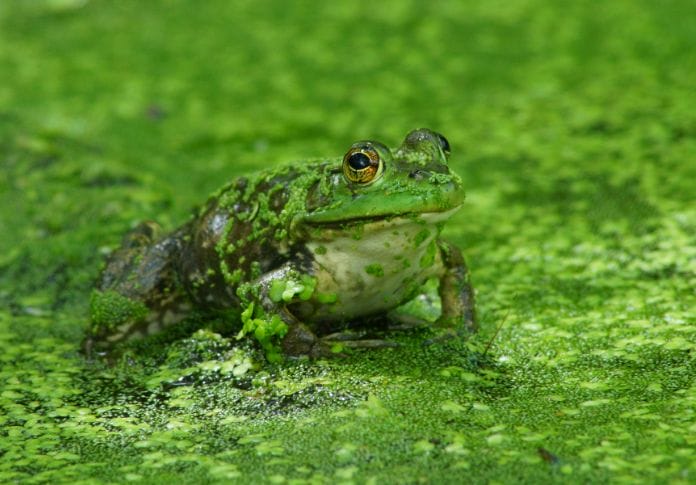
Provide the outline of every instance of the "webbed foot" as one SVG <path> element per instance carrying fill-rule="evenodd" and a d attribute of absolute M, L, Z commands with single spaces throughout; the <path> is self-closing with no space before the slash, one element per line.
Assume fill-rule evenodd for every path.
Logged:
<path fill-rule="evenodd" d="M 399 343 L 380 339 L 364 339 L 360 333 L 350 332 L 343 332 L 333 333 L 319 338 L 304 325 L 296 324 L 290 327 L 282 342 L 282 348 L 285 355 L 292 357 L 328 358 L 345 357 L 346 355 L 340 349 L 357 349 L 361 348 L 368 349 L 397 347 Z"/>
<path fill-rule="evenodd" d="M 423 342 L 423 345 L 427 346 L 432 345 L 442 344 L 458 339 L 465 339 L 469 336 L 469 332 L 462 330 L 463 329 L 456 330 L 452 328 L 444 328 L 438 331 L 437 335 L 428 339 Z"/>
<path fill-rule="evenodd" d="M 413 315 L 402 313 L 397 314 L 388 314 L 388 330 L 393 331 L 401 331 L 419 328 L 425 328 L 430 327 L 432 323 L 422 318 Z"/>
<path fill-rule="evenodd" d="M 338 348 L 369 349 L 398 347 L 400 345 L 396 342 L 380 339 L 376 339 L 362 338 L 363 334 L 352 332 L 338 332 L 321 337 L 320 341 L 328 345 L 332 348 Z"/>

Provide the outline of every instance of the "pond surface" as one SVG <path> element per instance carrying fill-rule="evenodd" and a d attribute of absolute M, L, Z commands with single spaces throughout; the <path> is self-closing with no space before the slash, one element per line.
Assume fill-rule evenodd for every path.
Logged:
<path fill-rule="evenodd" d="M 405 483 L 694 482 L 696 478 L 696 207 L 693 202 L 696 160 L 696 12 L 691 1 L 575 2 L 571 5 L 539 0 L 504 2 L 302 2 L 294 6 L 278 1 L 185 1 L 4 0 L 0 8 L 0 482 L 50 483 Z M 237 175 L 291 161 L 341 156 L 354 140 L 372 138 L 396 146 L 407 131 L 423 126 L 443 132 L 452 146 L 451 164 L 464 180 L 468 200 L 444 231 L 466 256 L 477 292 L 481 332 L 468 342 L 426 346 L 428 329 L 387 333 L 398 348 L 355 352 L 345 359 L 268 364 L 252 342 L 233 340 L 238 328 L 226 321 L 190 319 L 175 336 L 134 346 L 113 366 L 85 362 L 78 350 L 87 325 L 90 293 L 105 256 L 136 222 L 151 219 L 173 229 L 214 190 Z"/>

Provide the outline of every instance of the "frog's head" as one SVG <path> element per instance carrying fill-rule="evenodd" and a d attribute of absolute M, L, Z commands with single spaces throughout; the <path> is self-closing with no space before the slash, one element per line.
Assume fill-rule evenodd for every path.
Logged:
<path fill-rule="evenodd" d="M 307 199 L 307 210 L 298 223 L 311 226 L 340 225 L 374 221 L 402 216 L 415 216 L 433 213 L 450 213 L 462 204 L 464 196 L 461 186 L 461 179 L 449 169 L 447 162 L 451 148 L 445 137 L 428 129 L 418 129 L 409 133 L 399 148 L 391 150 L 377 141 L 360 141 L 353 144 L 346 153 L 340 165 L 328 166 L 324 176 L 309 192 Z"/>

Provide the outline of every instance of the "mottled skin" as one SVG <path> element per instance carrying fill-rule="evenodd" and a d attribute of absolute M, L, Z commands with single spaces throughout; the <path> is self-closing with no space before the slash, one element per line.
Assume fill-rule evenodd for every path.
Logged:
<path fill-rule="evenodd" d="M 437 323 L 443 336 L 467 333 L 476 330 L 473 296 L 466 266 L 458 249 L 438 237 L 445 221 L 463 202 L 460 178 L 448 169 L 449 145 L 444 137 L 425 128 L 409 133 L 400 148 L 393 151 L 374 141 L 356 142 L 343 159 L 297 164 L 268 170 L 256 176 L 238 178 L 213 195 L 194 217 L 173 233 L 162 235 L 156 223 L 144 223 L 127 235 L 121 248 L 111 255 L 93 297 L 92 322 L 84 345 L 87 352 L 106 351 L 119 341 L 145 336 L 183 319 L 193 308 L 213 311 L 234 308 L 244 309 L 242 334 L 253 333 L 270 355 L 280 347 L 285 355 L 330 356 L 332 345 L 339 341 L 345 346 L 382 346 L 388 342 L 354 339 L 333 332 L 349 321 L 382 315 L 419 294 L 426 279 L 439 277 L 442 314 Z M 122 302 L 116 311 L 115 300 Z"/>

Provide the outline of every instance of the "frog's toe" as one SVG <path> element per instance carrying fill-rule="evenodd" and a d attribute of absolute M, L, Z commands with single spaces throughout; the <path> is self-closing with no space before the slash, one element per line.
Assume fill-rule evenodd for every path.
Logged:
<path fill-rule="evenodd" d="M 340 342 L 344 347 L 359 348 L 390 348 L 397 347 L 401 345 L 396 342 L 386 340 L 376 339 L 364 339 L 362 340 L 349 340 Z"/>
<path fill-rule="evenodd" d="M 365 334 L 358 332 L 353 332 L 346 331 L 342 332 L 337 332 L 333 333 L 323 336 L 321 340 L 330 342 L 334 342 L 338 343 L 338 342 L 354 340 L 358 340 Z"/>
<path fill-rule="evenodd" d="M 328 335 L 318 339 L 312 344 L 310 349 L 302 354 L 314 358 L 339 358 L 348 356 L 342 351 L 345 349 L 372 349 L 397 347 L 399 344 L 395 342 L 378 339 L 364 339 L 360 333 L 350 332 L 341 332 Z"/>
<path fill-rule="evenodd" d="M 458 337 L 456 333 L 453 330 L 449 329 L 441 332 L 437 335 L 422 342 L 424 346 L 427 346 L 441 344 L 452 340 Z"/>
<path fill-rule="evenodd" d="M 290 324 L 288 332 L 283 339 L 281 346 L 284 354 L 288 356 L 302 356 L 311 355 L 313 349 L 317 343 L 318 340 L 314 333 L 301 323 L 295 323 L 291 325 Z"/>
<path fill-rule="evenodd" d="M 453 327 L 440 327 L 435 336 L 424 341 L 423 345 L 443 344 L 455 340 L 466 340 L 471 336 L 472 332 L 468 327 Z"/>
<path fill-rule="evenodd" d="M 431 323 L 424 319 L 413 315 L 405 314 L 398 314 L 394 315 L 389 315 L 388 326 L 388 330 L 393 331 L 409 330 L 419 328 L 429 327 Z"/>
<path fill-rule="evenodd" d="M 452 331 L 458 336 L 465 337 L 474 334 L 476 331 L 476 322 L 468 315 L 460 315 L 456 316 L 440 316 L 435 322 L 433 326 L 443 332 Z"/>
<path fill-rule="evenodd" d="M 378 348 L 399 347 L 398 343 L 391 341 L 379 339 L 368 339 L 360 338 L 360 334 L 348 333 L 337 333 L 325 336 L 320 340 L 323 342 L 330 345 L 333 349 L 340 348 L 372 348 L 370 349 Z"/>
<path fill-rule="evenodd" d="M 328 341 L 323 339 L 319 339 L 314 345 L 311 350 L 309 354 L 309 358 L 340 358 L 347 357 L 347 354 L 341 352 L 340 347 L 336 345 L 336 342 Z"/>
<path fill-rule="evenodd" d="M 282 342 L 282 348 L 283 352 L 287 357 L 294 358 L 298 358 L 307 357 L 315 359 L 320 358 L 332 358 L 346 356 L 336 349 L 335 342 L 328 341 L 325 339 L 320 339 L 304 324 L 297 322 L 289 326 L 289 329 Z"/>

